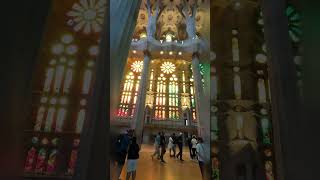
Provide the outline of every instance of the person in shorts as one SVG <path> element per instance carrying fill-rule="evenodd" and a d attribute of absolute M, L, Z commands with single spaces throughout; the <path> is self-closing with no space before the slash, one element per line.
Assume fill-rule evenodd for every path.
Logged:
<path fill-rule="evenodd" d="M 126 180 L 129 180 L 132 175 L 132 180 L 135 180 L 136 174 L 137 162 L 139 158 L 139 154 L 140 148 L 136 141 L 136 137 L 133 137 L 130 145 L 129 146 L 127 160 L 127 173 Z"/>

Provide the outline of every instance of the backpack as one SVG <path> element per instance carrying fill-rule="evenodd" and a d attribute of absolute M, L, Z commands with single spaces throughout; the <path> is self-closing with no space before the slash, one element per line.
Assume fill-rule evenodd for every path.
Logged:
<path fill-rule="evenodd" d="M 115 145 L 115 148 L 116 152 L 121 152 L 122 142 L 122 140 L 123 136 L 121 135 L 120 134 L 117 138 Z"/>

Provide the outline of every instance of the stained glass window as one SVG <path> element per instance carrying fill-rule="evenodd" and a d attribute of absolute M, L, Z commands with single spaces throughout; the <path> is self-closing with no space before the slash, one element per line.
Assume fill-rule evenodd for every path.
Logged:
<path fill-rule="evenodd" d="M 39 173 L 43 173 L 45 170 L 47 157 L 48 149 L 48 144 L 49 142 L 47 138 L 43 138 L 41 141 L 41 146 L 43 146 L 39 149 L 36 160 L 35 172 Z"/>
<path fill-rule="evenodd" d="M 51 140 L 51 143 L 52 149 L 49 151 L 47 164 L 46 171 L 47 174 L 54 174 L 56 172 L 57 164 L 57 158 L 58 150 L 57 148 L 59 139 L 57 138 L 55 138 Z"/>
<path fill-rule="evenodd" d="M 34 170 L 35 166 L 36 159 L 37 155 L 37 147 L 39 143 L 39 141 L 38 137 L 33 137 L 32 140 L 31 146 L 28 151 L 27 154 L 24 170 L 26 171 L 24 172 L 32 172 Z"/>
<path fill-rule="evenodd" d="M 170 76 L 169 87 L 169 118 L 172 119 L 178 119 L 179 117 L 178 99 L 178 92 L 179 94 L 178 87 L 178 78 L 173 74 L 171 78 Z"/>
<path fill-rule="evenodd" d="M 232 38 L 232 54 L 233 60 L 234 62 L 238 62 L 240 61 L 239 48 L 239 41 L 237 35 L 238 35 L 238 31 L 235 29 L 233 29 L 232 32 L 233 37 Z"/>
<path fill-rule="evenodd" d="M 68 165 L 68 169 L 67 173 L 71 175 L 75 174 L 74 173 L 76 162 L 78 155 L 78 147 L 79 149 L 80 140 L 78 139 L 74 139 L 71 152 L 70 155 L 70 157 Z"/>
<path fill-rule="evenodd" d="M 158 119 L 165 119 L 166 117 L 166 107 L 165 109 L 166 101 L 166 94 L 167 90 L 166 88 L 167 84 L 166 77 L 164 77 L 164 74 L 160 74 L 160 78 L 159 76 L 157 80 L 156 95 L 156 104 L 155 117 Z"/>
<path fill-rule="evenodd" d="M 296 43 L 301 41 L 300 40 L 302 35 L 301 24 L 301 19 L 302 19 L 301 15 L 292 5 L 288 5 L 286 9 L 286 14 L 288 18 L 289 28 L 289 34 L 292 41 Z"/>
<path fill-rule="evenodd" d="M 124 78 L 124 83 L 123 83 L 121 95 L 120 100 L 120 104 L 119 106 L 117 115 L 123 117 L 133 117 L 135 109 L 135 105 L 137 101 L 137 98 L 141 76 L 141 72 L 143 68 L 143 62 L 142 60 L 134 59 L 129 59 L 128 62 L 128 70 Z"/>
<path fill-rule="evenodd" d="M 146 99 L 146 104 L 151 109 L 150 113 L 151 119 L 158 120 L 178 120 L 182 117 L 181 112 L 186 109 L 190 110 L 191 117 L 194 121 L 196 118 L 196 114 L 195 93 L 192 74 L 190 67 L 192 63 L 182 60 L 160 59 L 156 59 L 151 62 L 148 78 L 148 83 L 146 87 L 147 92 Z M 133 58 L 129 58 L 123 81 L 118 112 L 118 117 L 130 117 L 134 114 L 137 97 L 139 89 L 139 84 L 141 77 L 140 78 L 143 63 L 141 59 Z"/>

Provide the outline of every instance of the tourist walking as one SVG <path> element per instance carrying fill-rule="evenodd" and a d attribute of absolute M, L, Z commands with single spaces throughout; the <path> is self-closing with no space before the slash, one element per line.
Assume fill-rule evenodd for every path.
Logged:
<path fill-rule="evenodd" d="M 163 131 L 160 136 L 160 149 L 161 147 L 160 159 L 162 163 L 166 163 L 163 158 L 166 151 L 166 143 L 164 133 Z"/>
<path fill-rule="evenodd" d="M 155 138 L 155 142 L 154 145 L 155 149 L 153 154 L 151 155 L 152 159 L 157 155 L 157 158 L 160 159 L 160 137 L 161 133 L 159 131 Z"/>
<path fill-rule="evenodd" d="M 127 171 L 126 180 L 129 180 L 132 175 L 132 180 L 135 180 L 136 175 L 137 161 L 139 158 L 139 153 L 140 149 L 139 146 L 136 141 L 136 137 L 133 137 L 130 145 L 129 146 L 128 150 L 127 165 Z"/>
<path fill-rule="evenodd" d="M 180 132 L 180 133 L 177 139 L 177 143 L 179 150 L 179 152 L 176 157 L 180 159 L 181 161 L 185 161 L 182 159 L 183 153 L 183 136 L 182 138 L 183 133 Z"/>
<path fill-rule="evenodd" d="M 172 135 L 173 142 L 173 146 L 172 149 L 174 154 L 173 155 L 174 158 L 176 155 L 176 142 L 177 144 L 176 140 L 177 142 L 177 138 L 174 132 Z"/>
<path fill-rule="evenodd" d="M 169 137 L 168 147 L 169 151 L 169 154 L 171 158 L 173 156 L 174 157 L 175 152 L 172 156 L 171 150 L 172 151 L 174 152 L 174 148 L 173 150 L 174 144 L 173 135 Z"/>
<path fill-rule="evenodd" d="M 196 159 L 196 152 L 197 140 L 195 135 L 193 135 L 192 138 L 191 142 L 192 150 L 192 159 Z"/>
<path fill-rule="evenodd" d="M 120 134 L 117 140 L 116 145 L 116 151 L 117 155 L 116 159 L 117 162 L 116 171 L 118 179 L 120 179 L 120 177 L 122 170 L 123 166 L 124 166 L 128 151 L 128 147 L 131 142 L 131 140 L 133 135 L 133 131 L 134 130 L 131 129 L 127 130 L 126 134 Z"/>
<path fill-rule="evenodd" d="M 196 145 L 196 149 L 198 160 L 199 165 L 202 177 L 203 179 L 204 177 L 204 171 L 205 167 L 203 166 L 205 166 L 204 161 L 205 163 L 205 156 L 206 156 L 203 143 L 203 139 L 200 137 L 198 137 L 198 144 Z"/>

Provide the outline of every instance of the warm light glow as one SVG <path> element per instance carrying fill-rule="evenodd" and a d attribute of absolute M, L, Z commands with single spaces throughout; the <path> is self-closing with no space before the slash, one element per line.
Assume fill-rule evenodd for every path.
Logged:
<path fill-rule="evenodd" d="M 141 72 L 143 67 L 143 62 L 141 61 L 135 61 L 131 66 L 131 70 L 135 72 Z"/>
<path fill-rule="evenodd" d="M 133 50 L 134 55 L 136 52 L 136 50 Z"/>
<path fill-rule="evenodd" d="M 160 54 L 164 54 L 164 52 L 162 51 L 160 51 Z"/>
<path fill-rule="evenodd" d="M 174 72 L 176 68 L 174 64 L 170 62 L 165 62 L 161 65 L 160 69 L 161 67 L 161 71 L 167 74 L 173 73 Z"/>
<path fill-rule="evenodd" d="M 174 53 L 171 51 L 170 50 L 169 55 L 172 55 Z"/>
<path fill-rule="evenodd" d="M 179 52 L 178 55 L 182 55 L 182 52 Z"/>
<path fill-rule="evenodd" d="M 167 35 L 166 33 L 166 42 L 172 42 L 172 36 L 173 38 L 172 34 L 168 33 Z"/>
<path fill-rule="evenodd" d="M 148 37 L 147 36 L 145 32 L 144 32 L 140 34 L 140 39 Z"/>

